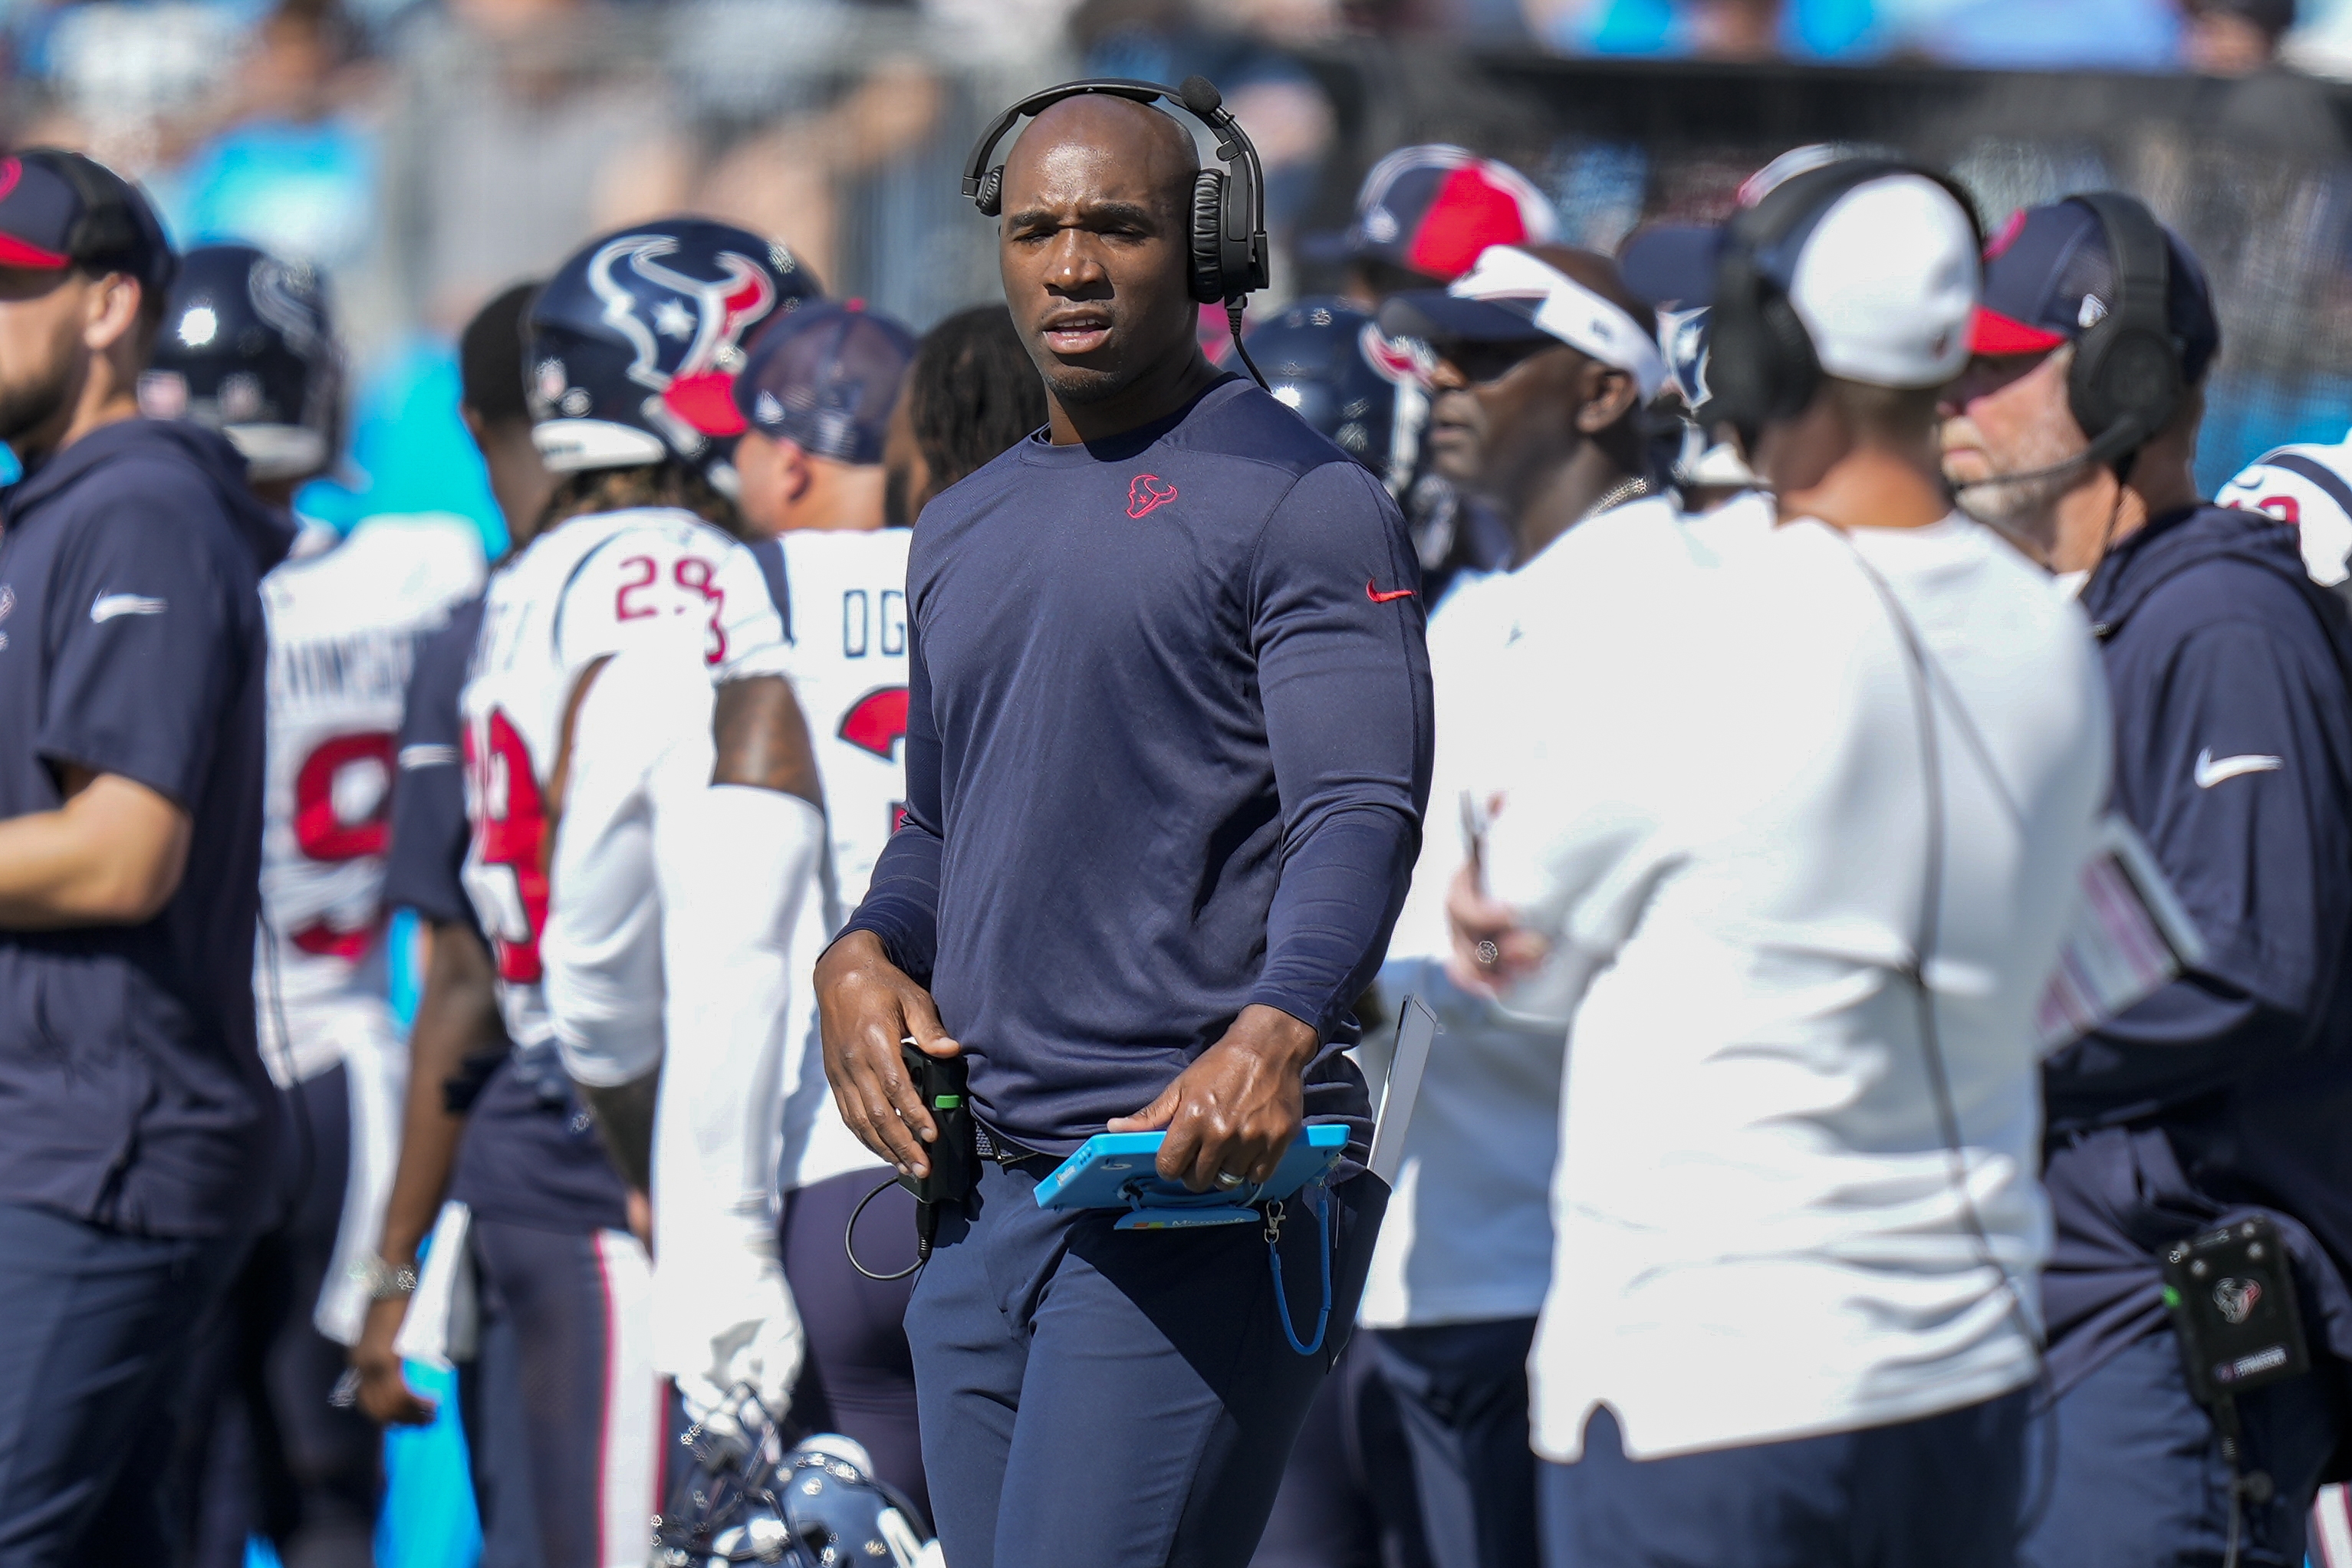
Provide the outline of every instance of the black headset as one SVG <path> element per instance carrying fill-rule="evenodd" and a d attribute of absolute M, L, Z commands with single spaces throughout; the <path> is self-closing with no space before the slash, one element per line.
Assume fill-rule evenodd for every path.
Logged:
<path fill-rule="evenodd" d="M 1176 88 L 1129 78 L 1088 78 L 1064 83 L 1027 97 L 1003 112 L 980 137 L 968 160 L 961 188 L 984 215 L 1001 215 L 1003 164 L 989 164 L 996 145 L 1021 118 L 1034 116 L 1065 99 L 1086 94 L 1115 96 L 1147 104 L 1163 99 L 1182 109 L 1206 126 L 1218 142 L 1217 159 L 1232 166 L 1229 172 L 1205 168 L 1195 177 L 1189 229 L 1190 293 L 1197 303 L 1236 305 L 1243 296 L 1269 286 L 1271 274 L 1265 212 L 1263 168 L 1256 151 L 1213 85 L 1196 74 Z"/>
<path fill-rule="evenodd" d="M 1717 268 L 1707 371 L 1711 415 L 1750 434 L 1768 422 L 1794 418 L 1811 402 L 1823 375 L 1815 347 L 1783 286 L 1771 277 L 1769 263 L 1781 248 L 1801 241 L 1839 199 L 1860 185 L 1894 174 L 1914 174 L 1933 181 L 1951 194 L 1966 213 L 1980 250 L 1983 232 L 1971 199 L 1948 175 L 1906 162 L 1875 157 L 1843 159 L 1799 172 L 1772 188 L 1753 206 L 1741 210 L 1729 221 Z"/>
<path fill-rule="evenodd" d="M 2068 384 L 2070 409 L 2079 427 L 2093 438 L 2084 461 L 2125 463 L 2168 423 L 2179 407 L 2186 382 L 2179 349 L 2169 329 L 2170 251 L 2165 234 L 2147 207 L 2135 197 L 2116 192 L 2095 192 L 2065 198 L 2089 209 L 2099 220 L 2115 274 L 2114 300 L 2107 313 L 2076 338 Z"/>

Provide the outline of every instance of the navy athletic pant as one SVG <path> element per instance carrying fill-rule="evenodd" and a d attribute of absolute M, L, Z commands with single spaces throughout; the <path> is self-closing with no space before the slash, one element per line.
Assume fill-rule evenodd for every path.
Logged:
<path fill-rule="evenodd" d="M 1349 1342 L 1318 1391 L 1286 1468 L 1271 1515 L 1249 1568 L 1432 1568 L 1413 1474 L 1413 1458 L 1402 1427 L 1395 1396 L 1380 1369 L 1368 1334 L 1359 1333 Z"/>
<path fill-rule="evenodd" d="M 1641 1461 L 1624 1457 L 1617 1420 L 1602 1406 L 1588 1420 L 1583 1457 L 1574 1464 L 1543 1463 L 1540 1482 L 1546 1568 L 2007 1568 L 2015 1562 L 2018 1508 L 2023 1487 L 2029 1394 L 2021 1389 L 1993 1400 L 1900 1424 Z"/>
<path fill-rule="evenodd" d="M 0 1568 L 155 1568 L 173 1562 L 163 1498 L 191 1343 L 244 1251 L 245 1239 L 153 1238 L 110 1230 L 46 1210 L 0 1203 Z"/>
<path fill-rule="evenodd" d="M 344 1348 L 318 1333 L 311 1320 L 331 1259 L 346 1187 L 350 1155 L 349 1082 L 340 1064 L 285 1092 L 286 1130 L 278 1145 L 286 1186 L 277 1221 L 255 1241 L 196 1354 L 199 1396 L 182 1482 L 194 1492 L 181 1504 L 195 1535 L 189 1559 L 195 1568 L 242 1568 L 251 1533 L 270 1539 L 285 1568 L 369 1568 L 383 1487 L 380 1430 L 362 1411 L 330 1402 L 348 1363 Z"/>
<path fill-rule="evenodd" d="M 877 1475 L 929 1511 L 912 1357 L 903 1322 L 913 1279 L 885 1282 L 866 1279 L 850 1264 L 843 1242 L 850 1215 L 862 1198 L 887 1184 L 858 1220 L 858 1256 L 875 1273 L 891 1273 L 916 1262 L 915 1199 L 879 1165 L 783 1193 L 779 1222 L 782 1263 L 806 1334 L 806 1361 L 793 1391 L 788 1423 L 793 1440 L 819 1431 L 839 1432 L 858 1440 L 873 1458 Z"/>
<path fill-rule="evenodd" d="M 480 1287 L 481 1338 L 460 1388 L 485 1540 L 481 1568 L 594 1568 L 642 1558 L 648 1521 L 658 1507 L 656 1473 L 664 1447 L 665 1406 L 650 1366 L 649 1322 L 634 1242 L 618 1232 L 543 1229 L 475 1217 L 468 1233 Z"/>
<path fill-rule="evenodd" d="M 1396 1396 L 1412 1460 L 1431 1559 L 1441 1568 L 1516 1568 L 1538 1561 L 1536 1459 L 1530 1446 L 1527 1362 L 1537 1323 L 1530 1318 L 1376 1331 L 1370 1336 L 1384 1375 Z"/>
<path fill-rule="evenodd" d="M 907 1313 L 921 1405 L 925 1467 L 946 1559 L 959 1568 L 1229 1568 L 1247 1563 L 1267 1519 L 1294 1438 L 1351 1324 L 1387 1191 L 1369 1175 L 1341 1184 L 1332 1195 L 1333 1297 L 1326 1338 L 1316 1354 L 1297 1354 L 1279 1328 L 1264 1231 L 1257 1223 L 1196 1229 L 1114 1232 L 1112 1212 L 1040 1210 L 1033 1190 L 1055 1162 L 1039 1156 L 1007 1168 L 983 1160 L 974 1195 L 948 1214 Z M 1292 1203 L 1279 1242 L 1293 1321 L 1302 1337 L 1312 1337 L 1321 1295 L 1318 1227 L 1311 1210 Z"/>
<path fill-rule="evenodd" d="M 2148 1564 L 2220 1564 L 2227 1547 L 2230 1474 L 2212 1420 L 2188 1393 L 2178 1339 L 2168 1325 L 2121 1351 L 2068 1390 L 2036 1420 L 2026 1520 L 2032 1525 L 2019 1555 L 2028 1568 L 2145 1568 Z M 2306 1521 L 2322 1472 L 2345 1430 L 2340 1401 L 2329 1385 L 2340 1365 L 2319 1353 L 2314 1373 L 2246 1395 L 2239 1403 L 2244 1470 L 2269 1474 L 2276 1490 L 2270 1502 L 2242 1504 L 2240 1563 L 2249 1568 L 2296 1568 L 2305 1562 Z"/>

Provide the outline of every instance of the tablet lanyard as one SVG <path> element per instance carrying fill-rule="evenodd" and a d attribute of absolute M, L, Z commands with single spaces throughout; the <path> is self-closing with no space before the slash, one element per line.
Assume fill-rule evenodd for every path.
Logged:
<path fill-rule="evenodd" d="M 1265 1237 L 1268 1246 L 1276 1311 L 1281 1328 L 1292 1350 L 1302 1356 L 1315 1354 L 1324 1343 L 1332 1301 L 1331 1270 L 1332 1255 L 1328 1183 L 1319 1178 L 1312 1185 L 1320 1239 L 1321 1301 L 1311 1342 L 1302 1343 L 1296 1332 L 1288 1306 L 1278 1243 L 1286 1208 L 1283 1200 L 1276 1199 L 1265 1206 Z"/>

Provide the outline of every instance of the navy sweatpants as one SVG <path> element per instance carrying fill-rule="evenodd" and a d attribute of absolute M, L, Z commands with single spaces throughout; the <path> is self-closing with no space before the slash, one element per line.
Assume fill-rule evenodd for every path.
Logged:
<path fill-rule="evenodd" d="M 858 1225 L 858 1258 L 877 1273 L 889 1273 L 915 1263 L 915 1199 L 878 1165 L 783 1193 L 779 1219 L 781 1260 L 806 1335 L 806 1360 L 793 1390 L 787 1425 L 793 1441 L 815 1432 L 835 1431 L 858 1440 L 873 1458 L 877 1474 L 929 1512 L 912 1357 L 903 1322 L 913 1278 L 887 1282 L 869 1280 L 851 1267 L 843 1245 L 851 1211 L 879 1185 L 889 1187 L 866 1207 Z"/>
<path fill-rule="evenodd" d="M 1055 1162 L 1041 1156 L 1007 1168 L 983 1161 L 974 1196 L 948 1214 L 907 1313 L 921 1406 L 925 1464 L 945 1557 L 958 1568 L 1230 1568 L 1248 1561 L 1273 1503 L 1289 1450 L 1323 1377 L 1348 1336 L 1388 1192 L 1376 1177 L 1359 1176 L 1332 1193 L 1332 1300 L 1327 1335 L 1317 1354 L 1297 1355 L 1277 1324 L 1266 1241 L 1258 1224 L 1171 1231 L 1115 1232 L 1110 1211 L 1072 1214 L 1037 1208 L 1033 1190 Z M 1311 1337 L 1321 1296 L 1318 1229 L 1311 1210 L 1293 1202 L 1279 1243 L 1293 1321 L 1301 1337 Z"/>
<path fill-rule="evenodd" d="M 1430 1556 L 1439 1568 L 1515 1568 L 1537 1561 L 1536 1460 L 1530 1444 L 1527 1363 L 1537 1324 L 1529 1318 L 1375 1331 L 1370 1336 L 1383 1373 L 1395 1393 L 1411 1450 Z"/>
<path fill-rule="evenodd" d="M 475 1217 L 469 1236 L 480 1289 L 481 1334 L 475 1361 L 463 1373 L 461 1393 L 485 1540 L 481 1568 L 614 1568 L 644 1563 L 651 1518 L 658 1510 L 657 1472 L 666 1444 L 667 1405 L 652 1368 L 646 1266 L 634 1240 L 620 1232 L 542 1229 Z"/>
<path fill-rule="evenodd" d="M 2229 1513 L 2228 1472 L 2212 1419 L 2189 1395 L 2178 1339 L 2169 1327 L 2129 1345 L 2066 1391 L 2035 1423 L 2036 1457 L 2028 1470 L 2037 1493 L 2050 1473 L 2048 1505 L 2027 1509 L 2031 1528 L 2019 1554 L 2027 1568 L 2143 1568 L 2151 1563 L 2221 1563 L 2225 1553 Z M 2244 1470 L 2269 1474 L 2276 1490 L 2269 1503 L 2243 1503 L 2240 1562 L 2248 1568 L 2295 1568 L 2305 1561 L 2307 1519 L 2322 1472 L 2345 1430 L 2340 1397 L 2329 1385 L 2338 1364 L 2319 1354 L 2314 1373 L 2246 1395 L 2239 1403 Z M 2054 1456 L 2037 1447 L 2055 1439 Z"/>
<path fill-rule="evenodd" d="M 213 1307 L 244 1249 L 244 1239 L 154 1238 L 110 1230 L 42 1209 L 0 1203 L 0 1568 L 155 1568 L 173 1562 L 162 1498 L 192 1337 Z"/>
<path fill-rule="evenodd" d="M 1276 1502 L 1249 1568 L 1432 1568 L 1413 1475 L 1413 1458 L 1402 1426 L 1395 1396 L 1380 1370 L 1369 1334 L 1360 1332 L 1351 1338 L 1313 1402 L 1286 1468 Z"/>
<path fill-rule="evenodd" d="M 1574 1464 L 1543 1463 L 1540 1483 L 1545 1568 L 2008 1568 L 2016 1562 L 2016 1523 L 2023 1480 L 2030 1393 L 2019 1390 L 1996 1399 L 1901 1424 L 1640 1461 L 1626 1458 L 1613 1413 L 1601 1406 L 1589 1417 L 1582 1458 Z"/>

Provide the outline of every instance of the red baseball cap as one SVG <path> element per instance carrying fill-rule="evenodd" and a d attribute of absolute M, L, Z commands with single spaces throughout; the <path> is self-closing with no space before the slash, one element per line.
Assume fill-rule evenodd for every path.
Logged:
<path fill-rule="evenodd" d="M 1303 254 L 1318 262 L 1378 259 L 1447 284 L 1467 271 L 1489 246 L 1538 244 L 1554 238 L 1558 225 L 1551 204 L 1530 181 L 1508 166 L 1449 144 L 1421 144 L 1394 151 L 1373 167 L 1359 191 L 1353 222 L 1343 234 L 1310 236 L 1301 244 Z"/>
<path fill-rule="evenodd" d="M 176 259 L 151 204 L 134 184 L 86 156 L 56 149 L 36 148 L 0 159 L 0 266 L 57 270 L 75 266 L 126 273 L 156 293 L 167 287 L 176 269 Z"/>

